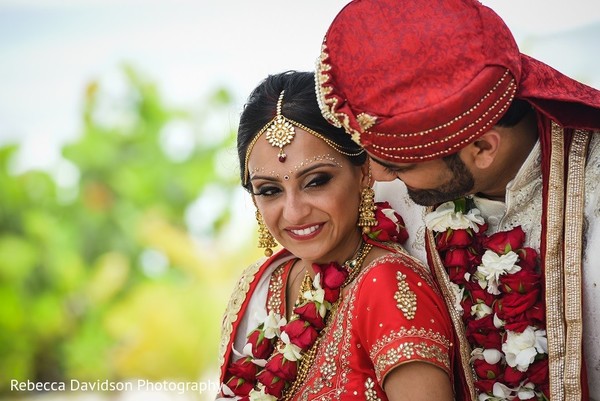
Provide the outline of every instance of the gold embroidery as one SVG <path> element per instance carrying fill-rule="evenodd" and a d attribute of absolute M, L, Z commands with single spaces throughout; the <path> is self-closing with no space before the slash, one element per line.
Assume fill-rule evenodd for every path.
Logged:
<path fill-rule="evenodd" d="M 417 307 L 417 299 L 416 295 L 410 288 L 406 280 L 406 275 L 398 271 L 396 274 L 398 289 L 393 296 L 396 301 L 397 308 L 401 310 L 406 318 L 406 319 L 410 320 L 414 319 L 416 313 Z"/>
<path fill-rule="evenodd" d="M 282 298 L 283 280 L 284 268 L 287 263 L 283 263 L 277 267 L 270 277 L 269 286 L 269 293 L 270 295 L 267 301 L 267 313 L 272 312 L 279 314 L 282 313 L 280 309 L 283 302 Z"/>
<path fill-rule="evenodd" d="M 436 286 L 433 281 L 433 277 L 427 266 L 423 264 L 420 260 L 408 254 L 404 248 L 397 244 L 396 245 L 390 245 L 393 243 L 385 243 L 386 247 L 388 245 L 398 253 L 385 255 L 377 259 L 377 264 L 391 263 L 392 264 L 404 264 L 408 270 L 411 270 L 416 273 L 437 293 L 439 293 Z"/>
<path fill-rule="evenodd" d="M 564 372 L 565 334 L 563 301 L 564 287 L 562 272 L 564 200 L 563 194 L 564 182 L 564 139 L 563 128 L 552 122 L 549 185 L 546 218 L 546 237 L 541 240 L 546 244 L 545 271 L 547 335 L 550 387 L 550 400 L 564 401 Z"/>
<path fill-rule="evenodd" d="M 447 350 L 435 345 L 431 345 L 424 342 L 419 343 L 411 342 L 407 342 L 399 345 L 395 348 L 390 349 L 378 357 L 375 363 L 375 373 L 379 379 L 392 368 L 402 362 L 406 362 L 413 359 L 415 355 L 422 359 L 433 360 L 441 364 L 448 370 L 450 369 L 450 363 Z"/>
<path fill-rule="evenodd" d="M 375 383 L 372 378 L 368 377 L 365 382 L 365 399 L 368 401 L 381 401 L 377 394 L 376 390 L 374 388 Z"/>
<path fill-rule="evenodd" d="M 327 47 L 323 42 L 321 49 L 321 53 L 316 63 L 315 74 L 315 85 L 317 101 L 322 114 L 331 124 L 338 128 L 343 127 L 337 119 L 335 115 L 329 110 L 334 110 L 338 100 L 335 100 L 334 107 L 329 107 L 327 97 L 333 90 L 331 86 L 326 85 L 326 82 L 330 79 L 327 73 L 331 68 L 331 66 L 324 62 L 328 58 Z"/>
<path fill-rule="evenodd" d="M 239 312 L 249 290 L 250 284 L 253 280 L 260 267 L 264 261 L 259 261 L 245 269 L 233 292 L 226 309 L 223 320 L 221 332 L 221 338 L 218 361 L 219 365 L 222 366 L 224 362 L 224 357 L 231 339 L 231 335 L 233 331 L 233 323 L 237 320 Z"/>
<path fill-rule="evenodd" d="M 445 348 L 449 349 L 452 345 L 451 341 L 441 334 L 432 330 L 433 329 L 417 328 L 413 326 L 409 328 L 401 327 L 398 331 L 393 331 L 387 335 L 382 336 L 381 338 L 377 340 L 371 349 L 370 354 L 370 359 L 375 359 L 377 354 L 384 348 L 391 343 L 400 339 L 407 338 L 414 338 L 428 340 L 439 344 Z"/>
<path fill-rule="evenodd" d="M 581 379 L 582 356 L 581 351 L 583 330 L 582 307 L 582 252 L 581 239 L 583 235 L 584 206 L 585 198 L 585 175 L 586 155 L 591 135 L 587 132 L 577 130 L 573 137 L 569 154 L 565 214 L 565 259 L 564 263 L 565 289 L 565 319 L 567 325 L 564 382 L 566 400 L 580 400 L 582 396 Z"/>
<path fill-rule="evenodd" d="M 357 117 L 357 121 L 363 130 L 367 130 L 372 127 L 376 124 L 377 117 L 369 115 L 369 114 L 362 112 L 364 113 L 360 113 Z"/>
<path fill-rule="evenodd" d="M 344 127 L 351 136 L 353 141 L 360 145 L 360 132 L 352 128 L 349 123 L 349 116 L 344 113 L 336 113 L 338 106 L 338 98 L 335 96 L 328 97 L 334 89 L 328 84 L 329 78 L 328 72 L 332 67 L 325 61 L 329 58 L 327 47 L 324 40 L 321 49 L 321 53 L 316 65 L 315 81 L 317 97 L 317 101 L 321 110 L 323 117 L 327 119 L 330 123 L 339 128 Z"/>

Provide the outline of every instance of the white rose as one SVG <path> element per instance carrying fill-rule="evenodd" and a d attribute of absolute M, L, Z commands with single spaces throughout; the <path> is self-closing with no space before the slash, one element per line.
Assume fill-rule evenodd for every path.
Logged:
<path fill-rule="evenodd" d="M 538 353 L 543 354 L 547 353 L 547 342 L 545 330 L 537 330 L 529 326 L 521 333 L 519 333 L 508 330 L 506 340 L 502 347 L 508 365 L 522 372 L 526 371 L 530 364 L 534 362 L 535 357 Z"/>
<path fill-rule="evenodd" d="M 500 351 L 495 349 L 491 349 L 475 348 L 471 353 L 471 358 L 469 363 L 473 363 L 476 360 L 485 360 L 486 363 L 491 364 L 496 364 L 502 360 L 503 355 Z"/>
<path fill-rule="evenodd" d="M 252 401 L 277 401 L 277 399 L 275 396 L 268 394 L 265 393 L 264 389 L 264 385 L 260 384 L 259 385 L 259 390 L 252 389 L 249 394 L 249 399 Z"/>
<path fill-rule="evenodd" d="M 443 232 L 450 228 L 454 230 L 461 229 L 466 229 L 470 228 L 477 232 L 479 231 L 478 224 L 483 224 L 484 222 L 479 210 L 475 208 L 470 210 L 466 215 L 461 212 L 455 212 L 455 207 L 454 202 L 450 201 L 442 204 L 432 212 L 427 214 L 425 217 L 425 223 L 427 227 L 433 231 L 439 232 Z"/>
<path fill-rule="evenodd" d="M 497 314 L 494 314 L 493 321 L 493 323 L 496 328 L 500 328 L 504 327 L 505 323 L 506 322 L 499 318 Z"/>
<path fill-rule="evenodd" d="M 534 384 L 530 382 L 519 388 L 518 392 L 518 396 L 520 400 L 524 400 L 534 398 L 535 396 L 535 392 L 534 390 L 535 386 Z"/>
<path fill-rule="evenodd" d="M 514 389 L 512 389 L 505 385 L 499 382 L 495 382 L 493 386 L 493 391 L 492 391 L 494 396 L 501 400 L 511 400 L 515 398 L 515 395 L 513 395 Z"/>
<path fill-rule="evenodd" d="M 477 303 L 471 306 L 471 315 L 476 317 L 476 319 L 480 319 L 489 315 L 492 313 L 492 308 L 487 305 L 483 303 Z"/>
<path fill-rule="evenodd" d="M 286 324 L 286 318 L 282 317 L 278 314 L 270 311 L 269 315 L 266 316 L 263 321 L 263 329 L 265 338 L 270 339 L 280 335 L 280 328 Z"/>
<path fill-rule="evenodd" d="M 515 252 L 511 251 L 503 255 L 500 255 L 490 250 L 487 250 L 482 257 L 482 264 L 477 267 L 476 277 L 480 278 L 482 275 L 487 281 L 487 291 L 492 294 L 499 295 L 498 286 L 498 280 L 500 276 L 509 273 L 515 273 L 521 270 L 521 267 L 515 264 L 518 260 L 518 256 Z M 481 288 L 485 288 L 483 284 Z"/>
<path fill-rule="evenodd" d="M 290 341 L 288 334 L 284 330 L 281 334 L 280 338 L 284 344 L 284 347 L 279 347 L 278 351 L 283 354 L 284 358 L 290 361 L 296 361 L 302 358 L 302 349 Z"/>
<path fill-rule="evenodd" d="M 493 398 L 493 396 L 491 396 L 486 393 L 480 393 L 478 397 L 478 401 L 485 401 L 492 400 Z"/>

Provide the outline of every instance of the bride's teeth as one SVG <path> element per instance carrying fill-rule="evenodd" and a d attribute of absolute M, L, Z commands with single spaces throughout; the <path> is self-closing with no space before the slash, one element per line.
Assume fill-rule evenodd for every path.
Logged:
<path fill-rule="evenodd" d="M 318 227 L 319 226 L 313 226 L 308 228 L 300 230 L 290 230 L 296 235 L 303 236 L 308 235 L 316 231 Z"/>

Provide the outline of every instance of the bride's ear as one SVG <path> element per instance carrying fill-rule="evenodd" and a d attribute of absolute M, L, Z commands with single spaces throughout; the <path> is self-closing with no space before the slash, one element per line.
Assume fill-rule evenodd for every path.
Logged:
<path fill-rule="evenodd" d="M 365 162 L 361 167 L 362 178 L 361 181 L 361 187 L 372 187 L 374 182 L 373 181 L 371 171 L 371 163 L 369 158 L 367 157 L 366 161 Z"/>

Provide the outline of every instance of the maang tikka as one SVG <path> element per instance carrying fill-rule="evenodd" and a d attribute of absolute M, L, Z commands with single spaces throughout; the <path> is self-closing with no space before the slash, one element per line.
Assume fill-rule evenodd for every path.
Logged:
<path fill-rule="evenodd" d="M 266 139 L 273 147 L 279 147 L 278 160 L 283 163 L 286 160 L 287 156 L 283 150 L 283 147 L 291 143 L 295 135 L 295 130 L 293 125 L 283 116 L 281 111 L 282 107 L 284 92 L 286 91 L 282 91 L 279 96 L 276 108 L 276 116 L 272 122 L 266 127 Z"/>

